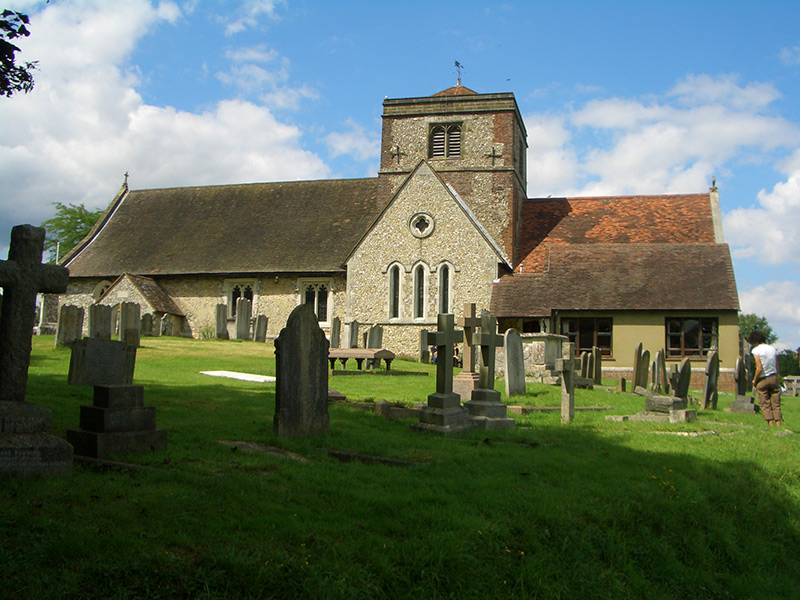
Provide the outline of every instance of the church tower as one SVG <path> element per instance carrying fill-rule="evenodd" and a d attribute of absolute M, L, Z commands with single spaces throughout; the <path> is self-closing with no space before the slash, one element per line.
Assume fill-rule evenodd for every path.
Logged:
<path fill-rule="evenodd" d="M 384 100 L 380 170 L 381 194 L 390 198 L 421 160 L 425 160 L 464 200 L 486 230 L 503 249 L 512 264 L 517 262 L 516 249 L 522 204 L 526 196 L 526 131 L 513 93 L 480 94 L 460 85 L 460 79 L 458 85 L 428 97 Z"/>

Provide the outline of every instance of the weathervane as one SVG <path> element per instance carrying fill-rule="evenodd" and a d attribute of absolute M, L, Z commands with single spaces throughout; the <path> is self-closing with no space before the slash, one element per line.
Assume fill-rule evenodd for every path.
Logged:
<path fill-rule="evenodd" d="M 461 63 L 457 60 L 455 60 L 455 66 L 457 69 L 458 75 L 457 82 L 457 86 L 461 86 L 461 75 L 463 67 Z"/>

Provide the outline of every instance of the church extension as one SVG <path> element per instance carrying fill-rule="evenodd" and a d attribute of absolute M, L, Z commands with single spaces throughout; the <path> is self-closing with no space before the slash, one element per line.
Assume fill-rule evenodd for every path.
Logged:
<path fill-rule="evenodd" d="M 217 303 L 225 303 L 232 323 L 236 297 L 250 297 L 254 315 L 269 316 L 269 337 L 276 337 L 295 305 L 311 302 L 327 335 L 335 316 L 343 323 L 382 324 L 384 347 L 402 355 L 417 356 L 420 329 L 435 329 L 437 312 L 461 313 L 465 302 L 496 314 L 503 330 L 512 326 L 524 333 L 551 332 L 568 336 L 580 350 L 601 346 L 607 374 L 630 372 L 635 346 L 640 340 L 653 354 L 664 347 L 671 363 L 690 357 L 698 361 L 693 370 L 701 372 L 708 351 L 717 347 L 724 372 L 732 370 L 739 353 L 737 313 L 739 305 L 729 248 L 723 241 L 717 188 L 705 193 L 626 197 L 528 198 L 526 192 L 526 131 L 513 93 L 479 94 L 459 85 L 432 96 L 384 100 L 380 171 L 371 178 L 132 190 L 124 185 L 89 235 L 59 263 L 70 268 L 69 289 L 59 303 L 83 306 L 135 301 L 157 317 L 169 314 L 179 334 L 196 337 L 214 327 Z"/>

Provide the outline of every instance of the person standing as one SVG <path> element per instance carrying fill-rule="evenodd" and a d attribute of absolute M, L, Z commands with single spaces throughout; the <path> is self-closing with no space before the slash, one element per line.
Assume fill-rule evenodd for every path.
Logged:
<path fill-rule="evenodd" d="M 753 330 L 748 337 L 748 341 L 753 347 L 751 351 L 756 363 L 753 385 L 757 392 L 758 400 L 764 418 L 770 426 L 781 426 L 782 420 L 780 401 L 780 387 L 778 383 L 777 362 L 777 350 L 766 342 L 766 337 L 761 331 Z"/>

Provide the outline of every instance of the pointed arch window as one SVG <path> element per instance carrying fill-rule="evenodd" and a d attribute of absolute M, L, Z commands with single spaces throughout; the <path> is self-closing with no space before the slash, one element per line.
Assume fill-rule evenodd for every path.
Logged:
<path fill-rule="evenodd" d="M 395 264 L 389 269 L 389 318 L 399 318 L 400 314 L 400 277 L 401 271 L 399 265 Z"/>
<path fill-rule="evenodd" d="M 414 292 L 413 313 L 414 319 L 424 318 L 425 314 L 426 292 L 425 269 L 423 265 L 418 265 L 414 270 Z"/>
<path fill-rule="evenodd" d="M 431 127 L 429 138 L 429 158 L 453 158 L 461 156 L 462 129 L 461 124 L 439 124 Z"/>
<path fill-rule="evenodd" d="M 247 298 L 253 305 L 255 296 L 254 293 L 255 284 L 253 280 L 245 281 L 229 281 L 224 282 L 227 289 L 227 298 L 229 318 L 234 318 L 236 314 L 236 303 L 239 298 Z"/>
<path fill-rule="evenodd" d="M 440 313 L 446 314 L 451 312 L 451 270 L 449 265 L 445 263 L 440 266 L 438 273 L 438 288 L 439 304 L 438 309 Z"/>
<path fill-rule="evenodd" d="M 303 303 L 311 305 L 317 317 L 319 322 L 328 322 L 328 305 L 329 285 L 325 282 L 306 282 L 304 286 L 303 294 Z"/>

